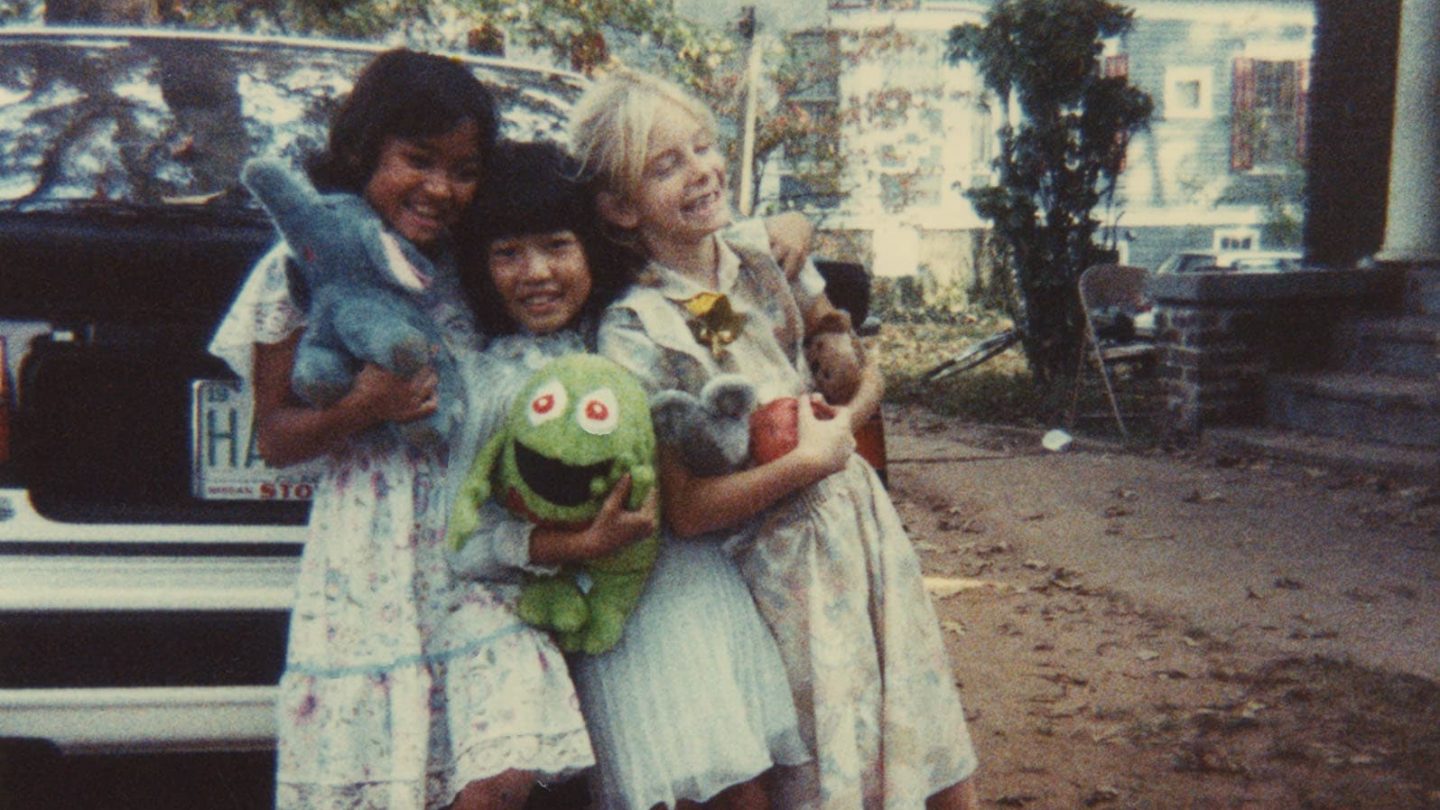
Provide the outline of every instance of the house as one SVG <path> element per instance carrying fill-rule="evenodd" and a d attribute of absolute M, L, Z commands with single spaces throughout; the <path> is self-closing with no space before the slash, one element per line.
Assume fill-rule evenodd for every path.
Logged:
<path fill-rule="evenodd" d="M 1156 101 L 1151 127 L 1133 137 L 1112 209 L 1098 212 L 1123 261 L 1153 267 L 1176 250 L 1299 247 L 1307 139 L 1306 120 L 1315 11 L 1311 0 L 1144 0 L 1130 4 L 1136 16 L 1131 32 L 1105 43 L 1100 67 L 1107 75 L 1125 75 Z M 760 199 L 822 212 L 825 230 L 850 236 L 879 275 L 924 275 L 965 285 L 973 277 L 988 223 L 978 217 L 963 192 L 993 182 L 998 130 L 1011 112 L 987 91 L 973 65 L 950 65 L 944 57 L 949 30 L 962 23 L 982 23 L 990 3 L 923 0 L 906 4 L 831 0 L 827 33 L 846 67 L 828 94 L 811 89 L 805 104 L 835 104 L 846 124 L 836 135 L 847 158 L 844 199 L 819 207 L 803 186 L 788 182 L 783 163 Z M 889 36 L 891 47 L 874 45 Z"/>

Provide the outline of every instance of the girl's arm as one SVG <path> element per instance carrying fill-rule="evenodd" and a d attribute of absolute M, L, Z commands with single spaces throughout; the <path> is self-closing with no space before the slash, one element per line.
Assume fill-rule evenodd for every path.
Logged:
<path fill-rule="evenodd" d="M 561 564 L 591 560 L 617 550 L 654 533 L 658 525 L 658 490 L 653 490 L 638 510 L 625 509 L 631 481 L 626 475 L 617 485 L 590 526 L 577 530 L 538 527 L 489 500 L 482 506 L 479 530 L 472 534 L 461 549 L 448 551 L 451 569 L 466 578 L 484 580 L 514 580 L 519 571 L 551 575 Z"/>
<path fill-rule="evenodd" d="M 884 395 L 885 381 L 873 351 L 866 351 L 861 376 L 861 382 L 847 407 L 849 413 L 852 430 L 858 430 L 863 426 L 878 412 Z"/>
<path fill-rule="evenodd" d="M 656 531 L 658 512 L 658 490 L 652 490 L 639 509 L 631 511 L 625 508 L 631 485 L 631 478 L 626 474 L 607 498 L 595 519 L 585 529 L 571 530 L 536 527 L 529 537 L 529 558 L 532 563 L 542 565 L 557 565 L 569 562 L 583 562 L 607 555 L 646 537 Z"/>
<path fill-rule="evenodd" d="M 282 467 L 305 461 L 336 449 L 351 436 L 386 421 L 405 422 L 428 415 L 436 410 L 438 377 L 432 369 L 425 369 L 409 379 L 395 375 L 377 366 L 367 364 L 358 374 L 350 391 L 330 408 L 313 408 L 300 402 L 291 391 L 290 382 L 296 348 L 302 333 L 296 332 L 280 342 L 271 344 L 256 343 L 254 347 L 253 374 L 254 418 L 260 455 L 272 466 Z"/>
<path fill-rule="evenodd" d="M 710 477 L 695 476 L 688 471 L 674 449 L 661 447 L 660 478 L 662 496 L 668 505 L 665 514 L 667 523 L 676 536 L 687 537 L 736 526 L 765 510 L 783 498 L 844 468 L 855 448 L 849 408 L 835 408 L 834 418 L 822 420 L 816 417 L 807 403 L 802 401 L 799 411 L 799 442 L 794 450 L 769 463 L 730 474 Z"/>
<path fill-rule="evenodd" d="M 866 351 L 864 355 L 864 364 L 861 371 L 861 382 L 847 406 L 849 410 L 852 429 L 857 430 L 864 425 L 879 409 L 884 393 L 885 382 L 874 351 Z M 812 333 L 814 325 L 827 313 L 838 311 L 825 294 L 821 293 L 810 300 L 802 313 L 807 335 Z"/>
<path fill-rule="evenodd" d="M 764 222 L 771 253 L 784 270 L 789 279 L 794 280 L 802 270 L 809 257 L 814 227 L 806 216 L 798 212 L 791 211 L 768 217 Z"/>

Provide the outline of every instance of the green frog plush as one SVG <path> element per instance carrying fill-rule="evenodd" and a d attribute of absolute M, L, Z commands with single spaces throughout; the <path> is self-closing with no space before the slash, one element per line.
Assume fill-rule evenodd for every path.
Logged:
<path fill-rule="evenodd" d="M 634 376 L 614 362 L 597 355 L 575 354 L 555 359 L 536 372 L 520 391 L 500 429 L 480 450 L 459 493 L 451 517 L 448 540 L 458 549 L 478 530 L 480 507 L 490 498 L 537 525 L 573 529 L 584 528 L 598 514 L 608 494 L 624 475 L 632 477 L 627 508 L 638 509 L 656 483 L 656 442 L 645 391 Z M 518 613 L 528 624 L 555 631 L 562 650 L 599 654 L 619 642 L 625 621 L 636 605 L 658 551 L 658 532 L 606 557 L 565 567 L 555 576 L 527 578 L 518 605 Z"/>

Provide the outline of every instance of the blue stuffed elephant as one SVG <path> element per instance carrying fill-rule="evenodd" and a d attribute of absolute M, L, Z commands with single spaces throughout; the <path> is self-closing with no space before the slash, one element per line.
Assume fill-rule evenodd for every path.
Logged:
<path fill-rule="evenodd" d="M 277 159 L 263 158 L 250 161 L 242 170 L 242 180 L 271 217 L 290 250 L 308 292 L 307 326 L 296 352 L 292 377 L 292 389 L 308 403 L 322 408 L 333 404 L 351 389 L 356 372 L 367 362 L 407 377 L 432 364 L 439 375 L 438 410 L 426 418 L 391 426 L 405 442 L 423 449 L 434 448 L 449 438 L 450 430 L 462 420 L 464 403 L 455 362 L 423 305 L 435 275 L 432 263 L 405 239 L 389 231 L 375 211 L 361 197 L 348 193 L 320 194 L 304 175 Z"/>

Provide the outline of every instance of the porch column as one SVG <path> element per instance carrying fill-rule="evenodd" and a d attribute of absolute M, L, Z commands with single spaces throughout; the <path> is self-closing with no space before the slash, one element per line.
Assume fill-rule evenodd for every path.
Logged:
<path fill-rule="evenodd" d="M 1391 147 L 1388 203 L 1384 242 L 1376 259 L 1389 262 L 1430 263 L 1440 261 L 1440 47 L 1440 0 L 1402 0 L 1397 68 L 1396 99 Z"/>

